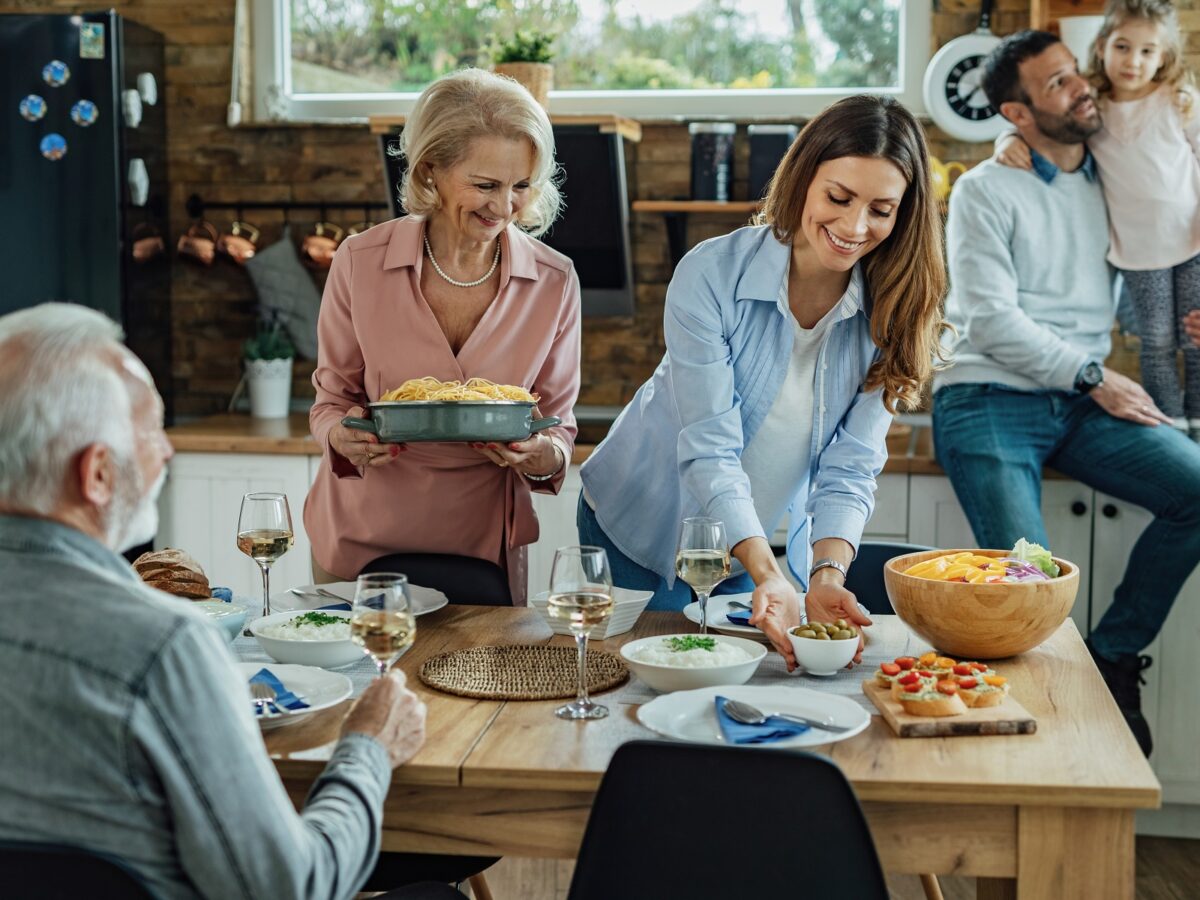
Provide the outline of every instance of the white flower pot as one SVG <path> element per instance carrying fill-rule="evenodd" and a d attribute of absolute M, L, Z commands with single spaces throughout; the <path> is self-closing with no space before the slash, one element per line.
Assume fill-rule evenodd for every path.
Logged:
<path fill-rule="evenodd" d="M 269 360 L 246 360 L 246 372 L 252 416 L 260 418 L 276 418 L 285 417 L 289 414 L 293 360 L 289 358 Z"/>

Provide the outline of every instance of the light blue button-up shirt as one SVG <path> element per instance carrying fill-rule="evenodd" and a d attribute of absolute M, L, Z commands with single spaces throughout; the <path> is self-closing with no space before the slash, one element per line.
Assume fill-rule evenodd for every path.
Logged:
<path fill-rule="evenodd" d="M 723 520 L 730 546 L 750 537 L 764 537 L 740 458 L 768 413 L 785 377 L 792 351 L 794 317 L 778 291 L 789 266 L 790 247 L 775 240 L 768 226 L 748 227 L 698 245 L 679 264 L 667 292 L 664 327 L 667 352 L 651 378 L 638 391 L 581 470 L 584 487 L 605 533 L 630 559 L 673 582 L 676 542 L 682 517 L 707 515 Z M 856 547 L 873 508 L 876 478 L 886 459 L 886 434 L 892 418 L 883 405 L 881 389 L 864 392 L 861 386 L 877 352 L 870 335 L 870 300 L 865 286 L 855 315 L 835 322 L 817 360 L 812 444 L 795 450 L 808 455 L 808 470 L 789 507 L 788 562 L 797 579 L 806 584 L 813 540 L 841 537 Z"/>

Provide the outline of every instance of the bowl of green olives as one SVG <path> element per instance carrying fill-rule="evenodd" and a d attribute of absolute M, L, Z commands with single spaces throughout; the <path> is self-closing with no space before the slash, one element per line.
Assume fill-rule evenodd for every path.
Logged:
<path fill-rule="evenodd" d="M 857 651 L 860 637 L 857 627 L 841 618 L 833 622 L 811 622 L 789 629 L 788 634 L 797 661 L 809 674 L 823 676 L 833 675 L 850 663 Z"/>

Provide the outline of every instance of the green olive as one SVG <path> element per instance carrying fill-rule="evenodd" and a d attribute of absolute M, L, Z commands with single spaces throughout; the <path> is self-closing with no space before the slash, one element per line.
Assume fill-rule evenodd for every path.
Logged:
<path fill-rule="evenodd" d="M 817 638 L 817 633 L 809 629 L 805 629 L 798 632 L 798 637 L 809 639 L 813 639 Z"/>
<path fill-rule="evenodd" d="M 836 633 L 835 638 L 839 640 L 846 640 L 851 639 L 855 636 L 854 633 L 847 629 L 843 628 Z"/>
<path fill-rule="evenodd" d="M 832 639 L 828 633 L 823 632 L 817 635 L 817 640 L 825 640 L 827 641 Z"/>
<path fill-rule="evenodd" d="M 839 618 L 832 624 L 838 629 L 845 629 L 848 623 L 843 619 Z"/>
<path fill-rule="evenodd" d="M 809 628 L 819 633 L 823 633 L 826 631 L 826 627 L 824 623 L 819 623 L 809 622 Z"/>

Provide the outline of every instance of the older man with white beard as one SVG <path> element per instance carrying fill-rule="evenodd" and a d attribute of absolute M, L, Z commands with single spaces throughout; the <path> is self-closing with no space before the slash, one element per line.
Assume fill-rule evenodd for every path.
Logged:
<path fill-rule="evenodd" d="M 172 450 L 162 429 L 162 404 L 143 365 L 119 343 L 120 329 L 98 312 L 64 304 L 48 304 L 0 317 L 0 685 L 0 839 L 73 845 L 119 857 L 162 898 L 344 898 L 352 896 L 372 871 L 378 855 L 383 804 L 393 768 L 408 760 L 423 743 L 425 709 L 398 674 L 374 682 L 346 719 L 337 749 L 300 814 L 295 811 L 262 744 L 247 688 L 215 627 L 183 601 L 144 586 L 118 552 L 153 538 L 157 523 L 155 502 Z M 388 897 L 425 898 L 463 896 L 443 884 L 401 889 Z"/>

